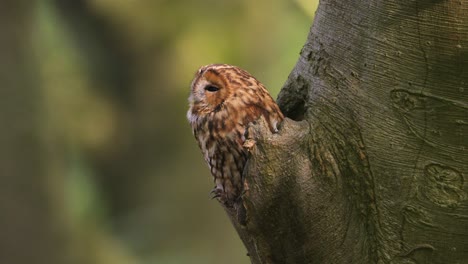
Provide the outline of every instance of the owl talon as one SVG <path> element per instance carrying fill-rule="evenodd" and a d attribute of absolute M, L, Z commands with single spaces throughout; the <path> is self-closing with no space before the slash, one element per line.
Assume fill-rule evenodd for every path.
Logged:
<path fill-rule="evenodd" d="M 216 199 L 221 197 L 221 195 L 220 194 L 216 194 L 216 195 L 211 196 L 210 200 L 211 198 L 211 200 Z"/>
<path fill-rule="evenodd" d="M 219 188 L 216 187 L 214 188 L 210 191 L 211 199 L 220 198 L 222 196 L 223 192 L 223 190 Z"/>

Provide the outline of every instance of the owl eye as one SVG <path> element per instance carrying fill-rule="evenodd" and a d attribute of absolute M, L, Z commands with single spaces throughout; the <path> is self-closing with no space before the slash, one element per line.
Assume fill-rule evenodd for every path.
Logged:
<path fill-rule="evenodd" d="M 207 85 L 204 89 L 207 91 L 211 92 L 215 92 L 219 90 L 219 88 L 215 86 L 211 85 Z"/>

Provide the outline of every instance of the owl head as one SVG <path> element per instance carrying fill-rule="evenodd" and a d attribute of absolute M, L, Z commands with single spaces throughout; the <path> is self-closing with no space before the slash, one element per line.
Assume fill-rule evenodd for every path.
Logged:
<path fill-rule="evenodd" d="M 265 87 L 255 78 L 246 71 L 238 67 L 225 64 L 211 64 L 200 68 L 196 73 L 191 85 L 191 93 L 189 98 L 190 106 L 186 116 L 192 125 L 205 122 L 207 118 L 212 121 L 211 124 L 219 122 L 221 126 L 230 129 L 239 124 L 246 125 L 263 115 L 269 123 L 271 131 L 276 133 L 278 123 L 283 119 L 283 115 L 274 101 L 269 94 Z"/>
<path fill-rule="evenodd" d="M 210 64 L 212 65 L 203 66 L 197 71 L 191 85 L 191 93 L 189 99 L 191 106 L 195 107 L 199 113 L 209 113 L 217 110 L 222 106 L 226 99 L 230 97 L 232 90 L 236 88 L 232 81 L 227 79 L 231 75 L 225 73 L 230 71 L 233 66 L 222 64 Z"/>

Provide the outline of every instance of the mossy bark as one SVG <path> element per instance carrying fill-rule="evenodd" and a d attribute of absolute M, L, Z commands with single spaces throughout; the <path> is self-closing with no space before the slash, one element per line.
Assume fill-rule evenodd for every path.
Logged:
<path fill-rule="evenodd" d="M 252 263 L 468 263 L 468 188 L 465 183 L 468 165 L 468 1 L 351 1 L 325 0 L 320 2 L 311 31 L 297 64 L 279 95 L 278 102 L 287 117 L 278 135 L 271 135 L 261 123 L 252 127 L 252 137 L 257 141 L 245 172 L 248 189 L 243 196 L 247 214 L 246 226 L 238 224 L 235 213 L 228 211 L 249 253 Z"/>

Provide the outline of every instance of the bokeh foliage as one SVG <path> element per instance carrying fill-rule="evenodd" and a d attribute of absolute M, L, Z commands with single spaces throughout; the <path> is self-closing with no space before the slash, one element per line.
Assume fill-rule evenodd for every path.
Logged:
<path fill-rule="evenodd" d="M 36 11 L 33 43 L 43 96 L 43 118 L 41 126 L 46 147 L 54 204 L 69 232 L 73 257 L 80 263 L 249 263 L 245 250 L 220 206 L 208 199 L 208 192 L 212 187 L 209 172 L 202 159 L 185 117 L 189 84 L 195 70 L 202 65 L 221 62 L 238 65 L 250 72 L 266 85 L 275 97 L 294 65 L 311 25 L 313 11 L 318 1 L 256 1 L 240 0 L 236 1 L 90 0 L 49 0 L 40 2 Z"/>

